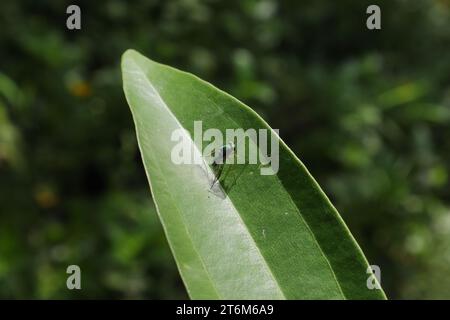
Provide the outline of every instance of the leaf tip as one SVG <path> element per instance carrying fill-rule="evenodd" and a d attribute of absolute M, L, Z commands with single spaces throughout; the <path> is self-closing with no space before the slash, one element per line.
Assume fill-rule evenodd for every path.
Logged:
<path fill-rule="evenodd" d="M 133 59 L 133 60 L 138 56 L 140 56 L 140 53 L 137 51 L 133 49 L 128 49 L 122 54 L 121 61 L 122 66 L 123 66 L 125 62 L 131 59 Z"/>

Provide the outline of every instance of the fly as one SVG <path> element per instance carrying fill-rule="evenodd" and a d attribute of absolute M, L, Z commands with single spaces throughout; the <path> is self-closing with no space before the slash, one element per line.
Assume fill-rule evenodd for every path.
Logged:
<path fill-rule="evenodd" d="M 231 142 L 219 148 L 216 155 L 216 151 L 213 151 L 212 156 L 214 157 L 212 162 L 212 166 L 213 170 L 215 173 L 215 177 L 211 186 L 211 188 L 219 181 L 224 171 L 224 166 L 226 162 L 226 161 L 235 151 L 236 147 L 234 143 Z"/>

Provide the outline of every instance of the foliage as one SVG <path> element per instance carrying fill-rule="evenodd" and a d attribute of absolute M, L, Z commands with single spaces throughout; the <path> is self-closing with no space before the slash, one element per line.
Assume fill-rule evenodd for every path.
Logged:
<path fill-rule="evenodd" d="M 213 174 L 205 174 L 207 165 L 192 163 L 174 164 L 172 156 L 175 146 L 182 144 L 200 152 L 204 152 L 202 145 L 193 146 L 198 134 L 193 123 L 200 120 L 204 129 L 214 128 L 223 134 L 230 129 L 265 131 L 272 130 L 251 109 L 220 90 L 190 74 L 151 61 L 134 50 L 127 50 L 122 59 L 124 90 L 134 118 L 140 150 L 159 215 L 190 297 L 202 299 L 384 299 L 383 291 L 367 289 L 367 262 L 339 215 L 304 166 L 286 145 L 273 132 L 269 144 L 275 140 L 279 151 L 271 150 L 272 161 L 277 161 L 276 172 L 271 175 L 261 175 L 261 164 L 224 164 L 228 174 L 216 184 L 211 184 Z M 173 133 L 188 130 L 191 138 L 176 142 L 170 141 Z M 246 141 L 260 150 L 263 137 L 258 137 L 257 143 Z M 236 152 L 251 153 L 249 146 Z"/>

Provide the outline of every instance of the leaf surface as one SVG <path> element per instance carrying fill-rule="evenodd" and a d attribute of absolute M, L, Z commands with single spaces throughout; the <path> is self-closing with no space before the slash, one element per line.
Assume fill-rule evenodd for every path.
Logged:
<path fill-rule="evenodd" d="M 385 299 L 383 290 L 368 290 L 366 283 L 368 262 L 336 210 L 304 166 L 288 147 L 279 139 L 279 171 L 274 175 L 260 175 L 260 165 L 228 165 L 229 172 L 216 188 L 211 188 L 211 168 L 197 164 L 175 164 L 170 156 L 179 141 L 173 140 L 173 133 L 180 129 L 185 130 L 185 138 L 193 154 L 200 157 L 204 147 L 194 136 L 194 121 L 202 121 L 202 129 L 216 128 L 225 134 L 226 129 L 272 129 L 252 110 L 231 96 L 192 75 L 152 61 L 133 50 L 129 50 L 122 56 L 122 71 L 125 94 L 134 119 L 140 151 L 158 213 L 183 280 L 191 298 L 198 299 Z"/>

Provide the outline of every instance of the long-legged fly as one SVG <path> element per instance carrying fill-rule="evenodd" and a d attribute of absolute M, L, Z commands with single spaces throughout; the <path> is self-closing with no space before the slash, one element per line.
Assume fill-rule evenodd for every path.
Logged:
<path fill-rule="evenodd" d="M 224 171 L 224 167 L 227 160 L 228 159 L 235 153 L 236 147 L 234 143 L 230 142 L 213 151 L 211 155 L 213 157 L 212 166 L 215 176 L 211 186 L 211 189 L 220 179 Z"/>

